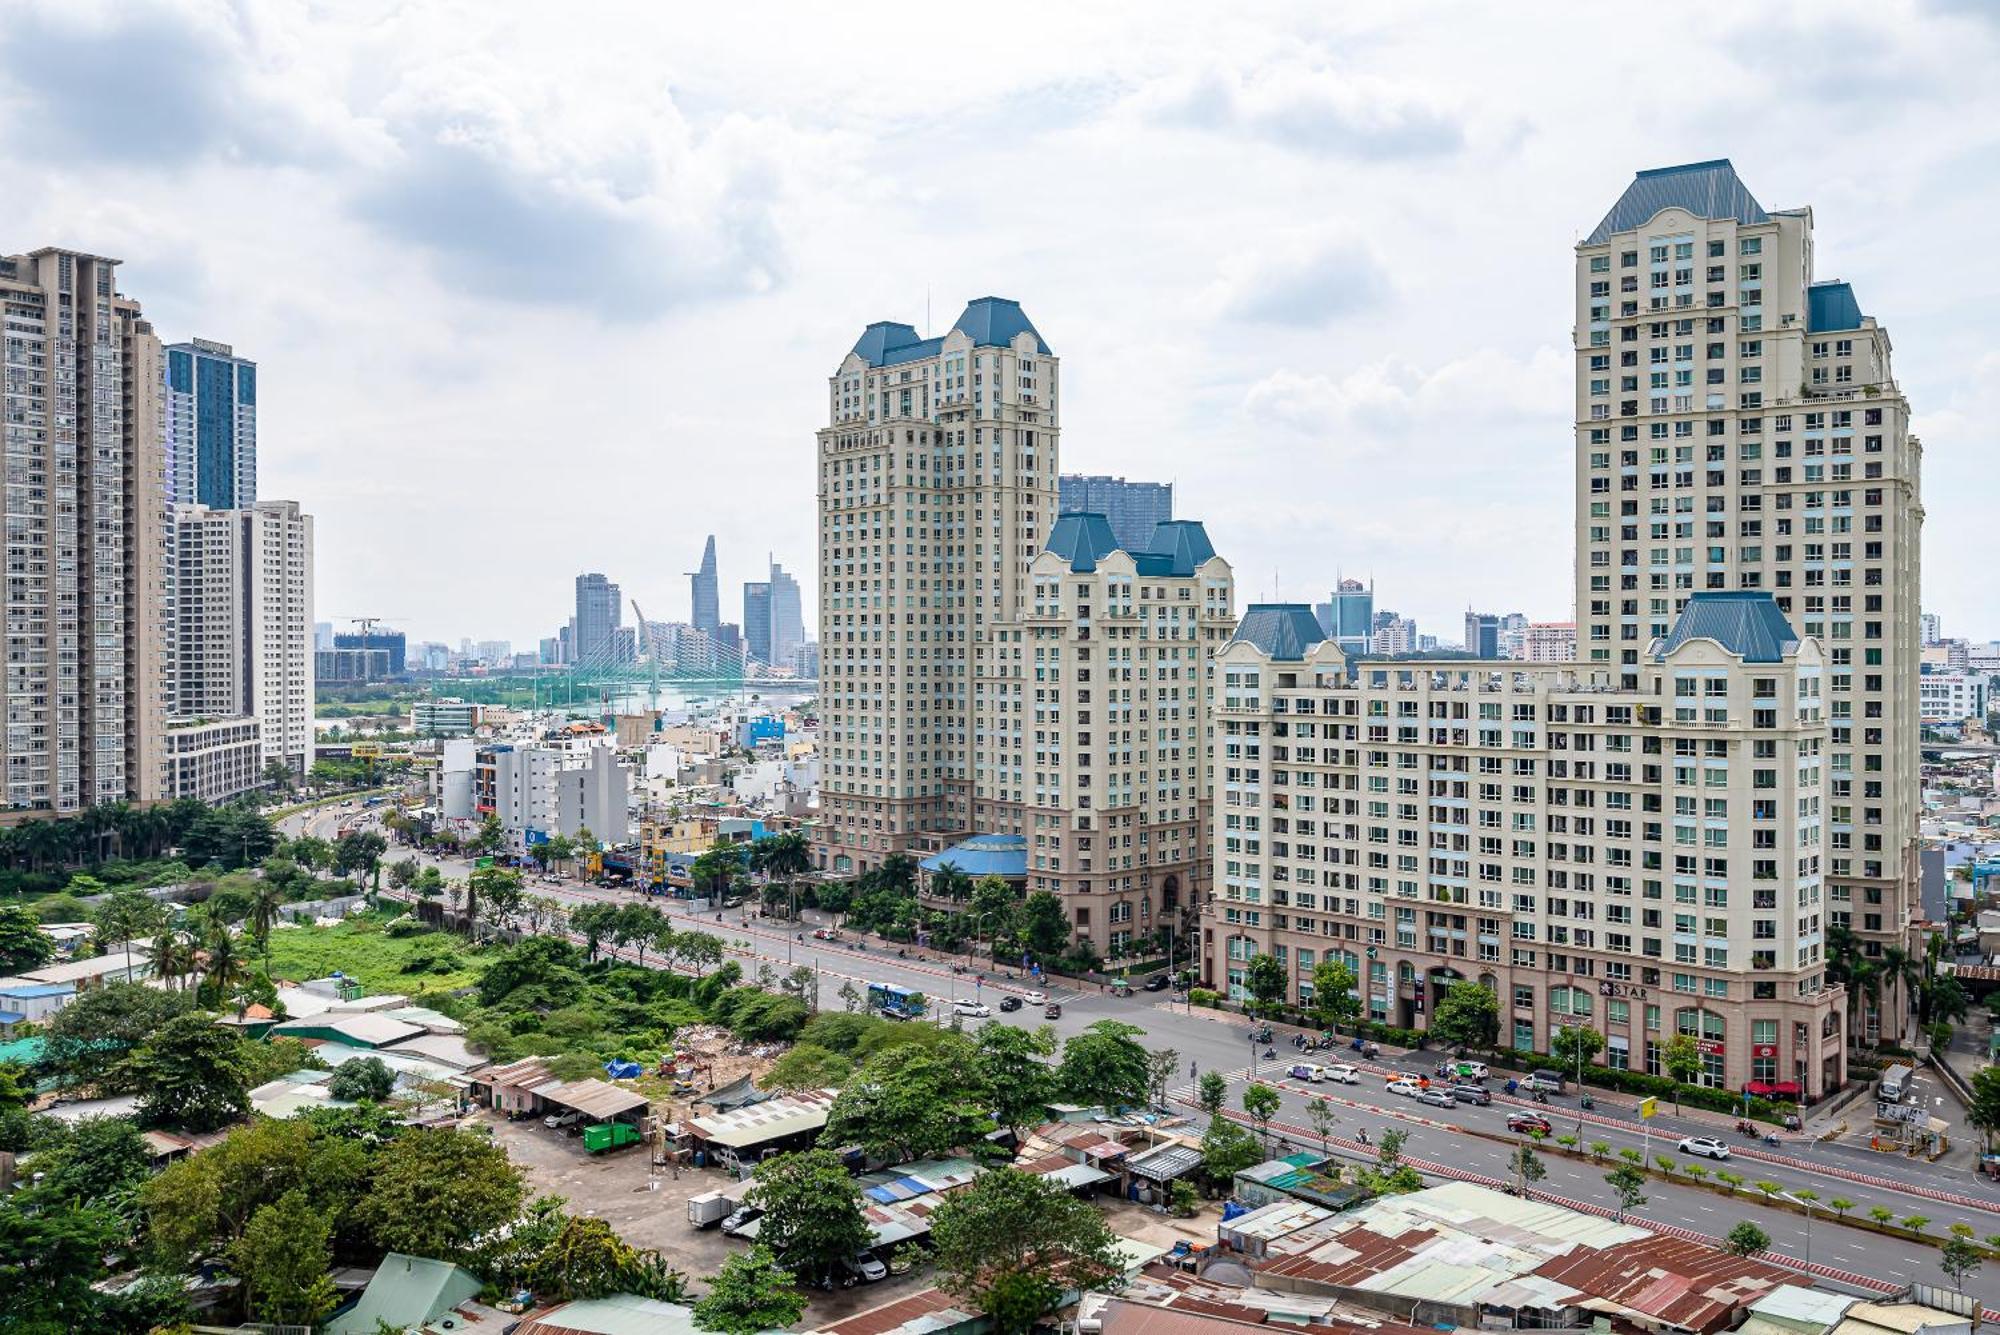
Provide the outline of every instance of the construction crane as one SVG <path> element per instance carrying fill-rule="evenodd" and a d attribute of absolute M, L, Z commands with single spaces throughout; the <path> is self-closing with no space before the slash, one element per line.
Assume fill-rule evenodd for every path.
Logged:
<path fill-rule="evenodd" d="M 381 625 L 399 622 L 404 618 L 367 615 L 368 616 L 340 616 L 335 619 L 345 621 L 354 626 L 361 638 L 361 649 L 365 651 L 373 647 L 372 642 L 376 628 Z"/>

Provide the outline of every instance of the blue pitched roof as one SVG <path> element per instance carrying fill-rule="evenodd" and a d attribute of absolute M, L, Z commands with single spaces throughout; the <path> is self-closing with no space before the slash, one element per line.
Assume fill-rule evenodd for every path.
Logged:
<path fill-rule="evenodd" d="M 11 999 L 40 999 L 64 995 L 70 995 L 76 993 L 76 985 L 72 983 L 56 983 L 52 984 L 33 984 L 0 986 L 0 997 Z"/>
<path fill-rule="evenodd" d="M 1302 661 L 1309 647 L 1325 638 L 1310 605 L 1302 603 L 1250 604 L 1240 622 L 1231 640 L 1252 643 L 1273 660 Z"/>
<path fill-rule="evenodd" d="M 1034 334 L 1039 354 L 1050 355 L 1050 350 L 1017 301 L 991 296 L 971 300 L 953 327 L 969 336 L 977 346 L 1008 346 L 1019 333 L 1025 332 Z"/>
<path fill-rule="evenodd" d="M 1049 355 L 1050 350 L 1017 301 L 989 296 L 971 301 L 952 328 L 966 334 L 978 346 L 1007 346 L 1023 331 L 1034 334 L 1040 354 Z M 942 347 L 943 338 L 924 338 L 908 323 L 880 321 L 868 325 L 851 351 L 873 366 L 888 367 L 936 356 Z"/>
<path fill-rule="evenodd" d="M 1070 512 L 1059 515 L 1045 543 L 1045 550 L 1069 560 L 1073 572 L 1088 573 L 1095 570 L 1097 562 L 1119 547 L 1106 515 L 1092 512 Z"/>
<path fill-rule="evenodd" d="M 1859 329 L 1864 317 L 1849 283 L 1838 281 L 1812 283 L 1808 289 L 1808 333 Z"/>
<path fill-rule="evenodd" d="M 1787 650 L 1797 645 L 1798 639 L 1770 592 L 1738 590 L 1694 593 L 1690 597 L 1657 655 L 1662 659 L 1690 639 L 1709 638 L 1748 663 L 1781 663 Z"/>
<path fill-rule="evenodd" d="M 970 838 L 943 852 L 922 860 L 920 866 L 926 872 L 936 872 L 949 865 L 976 879 L 990 874 L 1017 880 L 1027 875 L 1027 839 L 1022 835 L 976 834 Z"/>
<path fill-rule="evenodd" d="M 1174 520 L 1158 523 L 1143 549 L 1128 552 L 1134 561 L 1136 573 L 1147 576 L 1191 577 L 1202 563 L 1217 555 L 1201 521 Z M 1106 516 L 1098 513 L 1077 511 L 1058 515 L 1043 549 L 1069 560 L 1072 572 L 1092 573 L 1102 559 L 1121 548 Z"/>
<path fill-rule="evenodd" d="M 1601 243 L 1614 234 L 1631 230 L 1650 220 L 1663 209 L 1676 206 L 1705 219 L 1733 218 L 1744 224 L 1767 222 L 1770 217 L 1737 176 L 1728 158 L 1641 171 L 1585 241 L 1587 245 Z"/>

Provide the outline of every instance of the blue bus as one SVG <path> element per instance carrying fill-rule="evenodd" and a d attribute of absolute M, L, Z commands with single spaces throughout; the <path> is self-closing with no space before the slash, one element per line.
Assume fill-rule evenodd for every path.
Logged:
<path fill-rule="evenodd" d="M 868 1002 L 871 1009 L 886 1016 L 903 1019 L 921 1018 L 926 1008 L 925 999 L 920 992 L 900 986 L 880 983 L 869 983 L 868 988 Z"/>

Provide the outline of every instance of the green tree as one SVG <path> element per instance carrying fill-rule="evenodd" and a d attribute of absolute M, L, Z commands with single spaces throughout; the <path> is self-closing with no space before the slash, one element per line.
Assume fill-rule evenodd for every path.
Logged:
<path fill-rule="evenodd" d="M 601 1298 L 623 1290 L 626 1278 L 640 1265 L 640 1252 L 622 1239 L 602 1218 L 571 1215 L 564 1216 L 559 1230 L 537 1251 L 526 1268 L 525 1282 L 542 1300 L 554 1302 Z"/>
<path fill-rule="evenodd" d="M 486 1139 L 451 1130 L 412 1128 L 393 1139 L 379 1154 L 368 1192 L 360 1203 L 357 1215 L 381 1249 L 450 1260 L 467 1255 L 474 1240 L 515 1218 L 525 1195 L 520 1170 L 510 1163 L 504 1149 Z"/>
<path fill-rule="evenodd" d="M 1988 1065 L 1976 1072 L 1971 1079 L 1972 1100 L 1967 1113 L 1969 1123 L 1984 1134 L 1987 1149 L 1991 1151 L 1996 1133 L 2000 1133 L 2000 1065 Z"/>
<path fill-rule="evenodd" d="M 283 855 L 289 856 L 298 866 L 315 874 L 333 866 L 333 845 L 328 841 L 316 836 L 304 835 L 289 842 L 284 848 Z"/>
<path fill-rule="evenodd" d="M 262 952 L 266 974 L 270 974 L 271 934 L 280 917 L 280 910 L 285 902 L 284 887 L 278 882 L 266 878 L 261 880 L 252 892 L 249 919 L 253 936 Z"/>
<path fill-rule="evenodd" d="M 1626 1212 L 1646 1203 L 1647 1199 L 1643 1191 L 1646 1179 L 1641 1170 L 1629 1164 L 1622 1164 L 1604 1177 L 1607 1184 L 1611 1186 L 1618 1201 L 1619 1218 L 1622 1223 Z"/>
<path fill-rule="evenodd" d="M 1285 964 L 1269 954 L 1258 953 L 1252 957 L 1245 968 L 1245 987 L 1254 1003 L 1256 1011 L 1265 1014 L 1275 1013 L 1288 998 L 1290 976 Z"/>
<path fill-rule="evenodd" d="M 32 1335 L 50 1335 L 98 1329 L 99 1296 L 91 1285 L 104 1273 L 104 1257 L 125 1239 L 126 1227 L 110 1212 L 84 1206 L 26 1210 L 12 1199 L 0 1201 L 0 1310 L 8 1327 Z"/>
<path fill-rule="evenodd" d="M 1027 1127 L 1040 1123 L 1055 1092 L 1056 1074 L 1048 1062 L 1056 1047 L 1054 1031 L 1046 1025 L 1032 1030 L 1011 1025 L 990 1023 L 982 1026 L 974 1039 L 977 1049 L 976 1067 L 983 1087 L 990 1091 L 994 1119 L 1018 1139 Z"/>
<path fill-rule="evenodd" d="M 1668 1039 L 1662 1050 L 1662 1066 L 1666 1073 L 1675 1083 L 1674 1096 L 1677 1116 L 1680 1111 L 1680 1086 L 1691 1082 L 1702 1070 L 1702 1061 L 1697 1040 L 1689 1034 L 1675 1034 Z"/>
<path fill-rule="evenodd" d="M 830 1146 L 861 1145 L 870 1155 L 893 1162 L 942 1155 L 960 1148 L 978 1146 L 993 1127 L 986 1110 L 987 1092 L 977 1084 L 977 1058 L 971 1042 L 960 1035 L 944 1034 L 932 1045 L 905 1044 L 876 1053 L 863 1064 L 833 1102 L 821 1140 Z"/>
<path fill-rule="evenodd" d="M 760 1243 L 727 1258 L 710 1285 L 709 1292 L 694 1305 L 693 1318 L 696 1328 L 726 1335 L 759 1335 L 763 1332 L 784 1329 L 799 1321 L 807 1304 L 792 1274 L 779 1265 L 769 1249 Z"/>
<path fill-rule="evenodd" d="M 1038 959 L 1052 958 L 1065 948 L 1070 938 L 1069 920 L 1060 900 L 1052 892 L 1036 891 L 1029 894 L 1022 900 L 1013 926 L 1015 933 L 1027 950 Z"/>
<path fill-rule="evenodd" d="M 1770 1236 L 1752 1221 L 1744 1220 L 1736 1224 L 1723 1239 L 1723 1248 L 1731 1254 L 1746 1258 L 1762 1252 L 1770 1246 Z"/>
<path fill-rule="evenodd" d="M 1203 1169 L 1209 1180 L 1219 1186 L 1227 1186 L 1237 1173 L 1262 1161 L 1264 1154 L 1255 1137 L 1243 1128 L 1218 1112 L 1213 1114 L 1202 1140 Z"/>
<path fill-rule="evenodd" d="M 758 1164 L 749 1198 L 765 1209 L 757 1238 L 791 1272 L 823 1279 L 831 1279 L 835 1266 L 869 1246 L 872 1235 L 862 1211 L 861 1199 L 854 1180 L 839 1157 L 827 1149 L 780 1155 Z"/>
<path fill-rule="evenodd" d="M 1460 980 L 1453 983 L 1436 1003 L 1430 1021 L 1428 1032 L 1440 1041 L 1468 1046 L 1491 1046 L 1498 1032 L 1499 1008 L 1497 997 L 1492 991 L 1471 980 Z"/>
<path fill-rule="evenodd" d="M 497 815 L 487 815 L 470 841 L 470 846 L 475 853 L 488 856 L 497 853 L 506 843 L 505 827 Z"/>
<path fill-rule="evenodd" d="M 1322 959 L 1313 967 L 1311 1009 L 1316 1024 L 1325 1029 L 1335 1029 L 1354 1025 L 1359 1019 L 1361 1004 L 1355 993 L 1359 983 L 1354 970 L 1340 959 Z"/>
<path fill-rule="evenodd" d="M 380 1102 L 388 1098 L 395 1086 L 396 1074 L 378 1057 L 368 1056 L 347 1061 L 336 1069 L 328 1083 L 328 1091 L 332 1098 L 353 1102 L 366 1101 Z"/>
<path fill-rule="evenodd" d="M 39 1180 L 22 1190 L 39 1209 L 53 1204 L 102 1208 L 124 1214 L 133 1203 L 137 1191 L 150 1175 L 151 1149 L 132 1120 L 120 1117 L 89 1117 L 65 1128 L 56 1143 L 33 1156 L 32 1172 Z"/>
<path fill-rule="evenodd" d="M 1307 1116 L 1315 1132 L 1322 1139 L 1322 1154 L 1329 1153 L 1330 1132 L 1337 1119 L 1333 1104 L 1324 1096 L 1315 1096 L 1307 1102 Z"/>
<path fill-rule="evenodd" d="M 1056 1081 L 1064 1096 L 1083 1105 L 1101 1105 L 1111 1111 L 1146 1104 L 1150 1081 L 1149 1060 L 1145 1049 L 1135 1040 L 1146 1032 L 1140 1027 L 1113 1020 L 1101 1020 L 1065 1041 Z"/>
<path fill-rule="evenodd" d="M 1066 1292 L 1085 1292 L 1115 1283 L 1123 1272 L 1115 1240 L 1100 1211 L 1043 1179 L 1009 1167 L 987 1172 L 963 1190 L 947 1196 L 933 1217 L 933 1239 L 942 1287 L 975 1303 L 991 1318 L 999 1335 L 1017 1335 L 1030 1329 Z"/>
<path fill-rule="evenodd" d="M 248 1115 L 249 1105 L 244 1040 L 234 1032 L 216 1025 L 209 1016 L 190 1012 L 171 1019 L 131 1056 L 132 1077 L 140 1091 L 140 1117 L 143 1125 L 171 1127 L 194 1132 L 212 1131 Z"/>
<path fill-rule="evenodd" d="M 15 906 L 0 908 L 0 975 L 10 975 L 31 971 L 48 963 L 55 953 L 53 940 L 42 932 L 34 914 L 26 908 Z"/>
<path fill-rule="evenodd" d="M 1254 1082 L 1247 1086 L 1242 1096 L 1244 1110 L 1256 1124 L 1264 1141 L 1265 1153 L 1269 1154 L 1269 1125 L 1282 1105 L 1281 1095 L 1274 1087 L 1259 1082 Z"/>
<path fill-rule="evenodd" d="M 312 1205 L 305 1192 L 296 1188 L 257 1210 L 244 1232 L 229 1249 L 230 1268 L 242 1279 L 248 1314 L 257 1321 L 310 1326 L 333 1310 L 339 1300 L 329 1274 L 331 1225 L 326 1216 Z"/>
<path fill-rule="evenodd" d="M 846 1083 L 854 1070 L 854 1064 L 846 1055 L 809 1043 L 800 1042 L 787 1050 L 757 1082 L 760 1088 L 791 1093 L 828 1088 L 837 1088 Z"/>
<path fill-rule="evenodd" d="M 1226 1100 L 1229 1083 L 1222 1073 L 1212 1070 L 1202 1073 L 1197 1083 L 1197 1104 L 1203 1112 L 1213 1117 L 1220 1112 Z"/>
<path fill-rule="evenodd" d="M 399 890 L 409 890 L 417 880 L 420 870 L 419 866 L 415 859 L 406 857 L 396 860 L 389 865 L 388 880 L 392 888 Z"/>
<path fill-rule="evenodd" d="M 1550 1054 L 1564 1071 L 1573 1071 L 1580 1066 L 1588 1066 L 1605 1045 L 1604 1035 L 1586 1024 L 1559 1028 L 1551 1043 Z"/>
<path fill-rule="evenodd" d="M 133 942 L 150 939 L 167 924 L 168 915 L 164 907 L 141 891 L 130 888 L 122 888 L 114 891 L 98 905 L 94 918 L 94 938 L 108 954 L 114 948 L 129 951 Z M 128 966 L 126 982 L 136 981 L 133 970 Z"/>
<path fill-rule="evenodd" d="M 1541 1180 L 1546 1176 L 1546 1168 L 1540 1156 L 1528 1145 L 1523 1144 L 1517 1147 L 1508 1162 L 1508 1166 L 1515 1179 L 1517 1191 L 1524 1194 L 1532 1184 Z"/>
<path fill-rule="evenodd" d="M 1940 1267 L 1953 1282 L 1955 1290 L 1962 1292 L 1965 1279 L 1980 1269 L 1983 1262 L 1983 1252 L 1965 1237 L 1955 1236 L 1946 1241 L 1941 1249 Z"/>

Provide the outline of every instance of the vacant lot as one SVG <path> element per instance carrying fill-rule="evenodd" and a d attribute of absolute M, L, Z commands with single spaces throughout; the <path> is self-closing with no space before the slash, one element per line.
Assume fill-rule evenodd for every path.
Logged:
<path fill-rule="evenodd" d="M 452 934 L 429 932 L 407 937 L 388 937 L 379 921 L 358 917 L 330 927 L 284 927 L 271 932 L 272 973 L 275 978 L 296 981 L 325 977 L 337 971 L 358 979 L 369 994 L 410 993 L 425 990 L 451 990 L 475 983 L 483 954 Z"/>
<path fill-rule="evenodd" d="M 648 1149 L 643 1145 L 600 1156 L 586 1155 L 579 1140 L 543 1127 L 538 1120 L 509 1121 L 486 1112 L 498 1142 L 526 1172 L 531 1193 L 563 1195 L 575 1211 L 603 1218 L 630 1244 L 658 1250 L 701 1290 L 728 1257 L 748 1244 L 721 1236 L 719 1229 L 696 1230 L 687 1224 L 686 1201 L 690 1196 L 721 1188 L 742 1189 L 733 1176 L 714 1170 L 681 1169 L 678 1180 L 666 1172 L 653 1176 Z M 915 1271 L 874 1284 L 830 1293 L 809 1290 L 810 1304 L 803 1326 L 810 1328 L 930 1287 L 935 1278 L 926 1266 Z"/>

